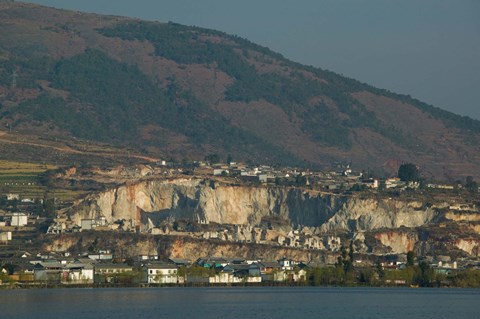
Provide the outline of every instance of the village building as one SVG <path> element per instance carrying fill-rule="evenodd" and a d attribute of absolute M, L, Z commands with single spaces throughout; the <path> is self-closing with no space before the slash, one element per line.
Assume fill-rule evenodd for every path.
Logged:
<path fill-rule="evenodd" d="M 179 258 L 169 258 L 169 262 L 174 264 L 178 267 L 186 267 L 192 264 L 191 260 Z"/>
<path fill-rule="evenodd" d="M 178 277 L 178 268 L 175 264 L 159 263 L 150 263 L 145 266 L 146 270 L 147 278 L 147 283 L 160 284 L 175 284 L 184 282 L 183 277 Z"/>
<path fill-rule="evenodd" d="M 43 261 L 35 264 L 34 269 L 34 277 L 35 281 L 47 282 L 52 283 L 61 283 L 61 274 L 63 273 L 63 269 L 64 265 L 57 261 Z"/>
<path fill-rule="evenodd" d="M 119 277 L 129 272 L 133 272 L 134 268 L 126 264 L 101 263 L 99 263 L 94 265 L 94 278 L 95 283 L 113 283 L 117 282 Z"/>
<path fill-rule="evenodd" d="M 62 274 L 62 280 L 61 278 L 62 283 L 71 284 L 90 284 L 94 282 L 94 266 L 91 264 L 85 264 L 78 262 L 72 262 L 74 263 L 69 263 L 64 266 Z"/>
<path fill-rule="evenodd" d="M 24 213 L 13 213 L 11 217 L 11 226 L 18 227 L 22 227 L 27 225 L 28 223 L 28 215 Z"/>
<path fill-rule="evenodd" d="M 0 232 L 0 242 L 7 243 L 7 242 L 12 240 L 12 232 L 10 231 L 4 231 Z"/>

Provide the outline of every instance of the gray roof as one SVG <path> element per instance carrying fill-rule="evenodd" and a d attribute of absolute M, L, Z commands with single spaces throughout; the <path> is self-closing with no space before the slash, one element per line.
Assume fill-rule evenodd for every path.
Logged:
<path fill-rule="evenodd" d="M 64 267 L 64 265 L 57 261 L 48 261 L 46 262 L 40 262 L 35 265 L 36 270 L 37 269 L 39 268 L 48 269 L 60 269 Z"/>
<path fill-rule="evenodd" d="M 122 264 L 106 263 L 98 263 L 94 265 L 95 269 L 133 269 L 133 267 L 126 264 Z"/>
<path fill-rule="evenodd" d="M 88 258 L 78 258 L 75 260 L 81 263 L 88 264 L 97 264 L 98 262 L 98 260 L 96 260 Z"/>
<path fill-rule="evenodd" d="M 147 270 L 148 269 L 178 269 L 177 265 L 173 264 L 163 263 L 150 263 L 146 265 Z"/>
<path fill-rule="evenodd" d="M 228 267 L 234 270 L 235 271 L 249 269 L 250 267 L 250 265 L 248 264 L 236 264 L 230 263 L 224 267 L 224 269 Z"/>
<path fill-rule="evenodd" d="M 245 262 L 246 258 L 238 257 L 234 257 L 236 258 L 230 258 L 228 259 L 229 263 L 235 263 L 237 264 Z"/>
<path fill-rule="evenodd" d="M 176 264 L 182 264 L 186 265 L 191 264 L 191 261 L 186 259 L 176 258 L 169 258 L 170 261 Z"/>
<path fill-rule="evenodd" d="M 258 263 L 260 267 L 269 268 L 279 268 L 281 267 L 279 263 L 275 261 L 263 261 Z"/>
<path fill-rule="evenodd" d="M 78 269 L 76 268 L 83 269 L 93 269 L 93 265 L 92 264 L 74 263 L 70 263 L 66 265 L 65 265 L 64 269 Z"/>

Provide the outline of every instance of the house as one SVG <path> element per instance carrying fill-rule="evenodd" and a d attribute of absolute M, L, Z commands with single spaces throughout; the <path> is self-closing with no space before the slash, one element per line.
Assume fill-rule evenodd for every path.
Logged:
<path fill-rule="evenodd" d="M 138 260 L 143 261 L 157 261 L 158 259 L 158 255 L 156 254 L 150 255 L 148 254 L 138 255 Z"/>
<path fill-rule="evenodd" d="M 161 160 L 159 161 L 158 162 L 157 160 L 156 165 L 161 166 L 167 166 L 167 161 L 165 160 Z"/>
<path fill-rule="evenodd" d="M 107 224 L 105 217 L 101 217 L 98 219 L 83 219 L 81 220 L 81 224 L 80 226 L 82 231 L 91 230 L 105 230 L 105 226 L 107 230 L 111 230 L 110 229 Z"/>
<path fill-rule="evenodd" d="M 102 250 L 97 253 L 88 255 L 88 258 L 95 260 L 103 261 L 112 260 L 113 258 L 113 256 L 109 250 Z"/>
<path fill-rule="evenodd" d="M 82 219 L 81 222 L 81 229 L 84 230 L 90 230 L 94 228 L 95 220 L 93 219 Z"/>
<path fill-rule="evenodd" d="M 155 284 L 176 284 L 185 280 L 179 279 L 178 272 L 178 268 L 175 264 L 159 263 L 150 263 L 145 266 L 147 274 L 147 282 Z"/>
<path fill-rule="evenodd" d="M 250 275 L 250 269 L 251 265 L 245 263 L 241 264 L 229 264 L 224 267 L 217 273 L 213 276 L 209 276 L 209 283 L 227 284 L 238 283 L 259 283 L 263 280 L 258 272 L 256 275 Z"/>
<path fill-rule="evenodd" d="M 200 266 L 204 267 L 205 268 L 214 268 L 225 267 L 228 263 L 229 262 L 225 259 L 220 257 L 212 257 L 210 258 L 202 258 L 198 259 L 196 263 Z"/>
<path fill-rule="evenodd" d="M 6 231 L 8 232 L 0 232 L 0 242 L 7 242 L 12 240 L 12 232 L 10 231 Z"/>
<path fill-rule="evenodd" d="M 34 265 L 33 265 L 29 263 L 20 263 L 21 264 L 18 264 L 13 273 L 9 276 L 12 281 L 19 282 L 33 282 L 34 280 Z"/>
<path fill-rule="evenodd" d="M 235 264 L 231 263 L 222 268 L 224 269 L 221 271 L 231 273 L 236 277 L 242 278 L 247 276 L 251 273 L 249 271 L 250 265 L 243 263 L 239 264 Z"/>
<path fill-rule="evenodd" d="M 118 282 L 121 277 L 129 273 L 133 272 L 133 267 L 126 264 L 101 263 L 100 263 L 94 265 L 94 281 L 97 283 L 111 283 Z"/>
<path fill-rule="evenodd" d="M 208 277 L 208 283 L 213 284 L 225 284 L 238 283 L 240 282 L 239 278 L 235 277 L 233 273 L 229 272 L 220 271 L 220 272 L 215 274 L 215 275 Z"/>
<path fill-rule="evenodd" d="M 296 269 L 287 272 L 286 275 L 286 280 L 289 282 L 305 282 L 307 277 L 307 271 L 306 269 L 302 269 L 298 267 L 294 268 Z"/>
<path fill-rule="evenodd" d="M 64 265 L 57 261 L 52 260 L 50 261 L 44 261 L 36 263 L 34 267 L 34 277 L 35 281 L 41 281 L 53 283 L 60 283 Z"/>
<path fill-rule="evenodd" d="M 233 258 L 229 258 L 228 260 L 229 264 L 242 264 L 246 262 L 246 259 L 241 257 L 237 257 Z"/>
<path fill-rule="evenodd" d="M 278 263 L 283 270 L 292 270 L 295 263 L 291 260 L 285 257 L 279 260 L 278 259 Z"/>
<path fill-rule="evenodd" d="M 432 265 L 432 267 L 436 273 L 444 274 L 448 275 L 452 273 L 452 271 L 456 270 L 458 267 L 458 265 L 456 261 L 455 261 L 452 263 L 441 261 L 439 261 L 438 264 L 434 265 Z"/>
<path fill-rule="evenodd" d="M 372 179 L 363 180 L 362 183 L 364 185 L 369 188 L 374 189 L 378 189 L 379 185 L 378 179 L 374 179 L 370 178 Z"/>
<path fill-rule="evenodd" d="M 306 281 L 307 267 L 306 265 L 302 263 L 298 266 L 294 266 L 295 262 L 286 258 L 283 258 L 277 262 L 268 261 L 264 261 L 252 264 L 249 269 L 249 273 L 254 276 L 259 273 L 263 281 L 271 281 L 280 282 L 284 281 L 293 282 L 297 282 Z"/>
<path fill-rule="evenodd" d="M 185 267 L 189 266 L 192 262 L 191 261 L 187 259 L 175 258 L 169 258 L 169 262 L 174 264 L 178 267 Z"/>
<path fill-rule="evenodd" d="M 229 174 L 229 170 L 227 169 L 219 168 L 215 168 L 217 169 L 213 169 L 213 175 L 215 176 L 219 176 L 223 174 L 229 175 L 227 174 Z"/>
<path fill-rule="evenodd" d="M 130 266 L 126 264 L 103 263 L 102 263 L 99 263 L 94 265 L 95 274 L 115 274 L 133 271 L 133 266 Z"/>
<path fill-rule="evenodd" d="M 27 225 L 28 223 L 28 215 L 24 213 L 13 213 L 12 215 L 11 222 L 11 226 L 18 227 L 22 227 Z"/>
<path fill-rule="evenodd" d="M 75 261 L 76 262 L 85 264 L 89 264 L 94 265 L 100 262 L 97 260 L 84 257 L 78 257 L 80 258 L 76 258 Z"/>
<path fill-rule="evenodd" d="M 31 258 L 32 256 L 32 254 L 27 251 L 23 251 L 25 252 L 19 257 L 24 258 Z"/>
<path fill-rule="evenodd" d="M 263 183 L 267 183 L 268 181 L 268 175 L 266 174 L 259 174 L 258 177 L 259 182 Z"/>
<path fill-rule="evenodd" d="M 20 200 L 20 195 L 18 194 L 8 193 L 10 194 L 6 194 L 6 200 L 9 201 L 16 200 Z"/>
<path fill-rule="evenodd" d="M 278 277 L 278 274 L 282 272 L 281 266 L 280 266 L 278 262 L 272 261 L 262 261 L 260 262 L 251 264 L 249 270 L 249 274 L 252 276 L 256 276 L 260 271 L 260 275 L 262 279 L 262 281 L 277 281 Z"/>
<path fill-rule="evenodd" d="M 2 267 L 0 267 L 0 274 L 7 276 L 11 281 L 20 282 L 33 282 L 34 278 L 34 266 L 26 260 L 19 258 L 9 258 L 7 263 Z M 1 279 L 0 282 L 1 284 Z"/>
<path fill-rule="evenodd" d="M 406 186 L 406 183 L 402 181 L 398 178 L 390 178 L 385 181 L 385 187 L 386 189 L 397 188 L 402 188 Z"/>
<path fill-rule="evenodd" d="M 454 190 L 454 186 L 453 185 L 441 184 L 434 184 L 430 183 L 425 186 L 428 188 L 440 189 L 449 190 Z"/>
<path fill-rule="evenodd" d="M 62 283 L 73 284 L 89 284 L 94 282 L 94 266 L 91 264 L 85 264 L 78 262 L 72 262 L 74 263 L 69 263 L 64 266 L 61 279 Z"/>

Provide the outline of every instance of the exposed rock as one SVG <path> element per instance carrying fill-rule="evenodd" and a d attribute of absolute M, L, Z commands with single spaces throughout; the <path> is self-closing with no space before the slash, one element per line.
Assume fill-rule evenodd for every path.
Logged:
<path fill-rule="evenodd" d="M 450 213 L 448 203 L 426 204 L 420 201 L 381 197 L 366 197 L 325 194 L 321 192 L 291 187 L 229 185 L 208 179 L 192 178 L 177 178 L 169 180 L 155 179 L 126 184 L 90 196 L 61 213 L 62 219 L 80 226 L 82 219 L 104 219 L 109 225 L 120 224 L 122 230 L 135 230 L 160 235 L 179 235 L 193 238 L 242 243 L 257 243 L 277 246 L 338 252 L 342 246 L 347 247 L 352 239 L 356 252 L 380 254 L 403 254 L 411 250 L 427 255 L 446 248 L 446 244 L 474 256 L 478 253 L 478 245 L 465 240 L 461 241 L 467 234 L 462 235 L 465 230 L 470 230 L 468 236 L 475 236 L 479 215 L 476 211 Z M 424 231 L 420 237 L 420 228 L 437 227 L 438 236 Z M 454 237 L 447 231 L 446 226 L 458 229 L 458 236 Z M 434 236 L 437 243 L 430 242 Z"/>
<path fill-rule="evenodd" d="M 470 255 L 477 256 L 477 258 L 480 254 L 480 241 L 476 239 L 458 239 L 455 244 L 460 249 L 466 252 Z"/>
<path fill-rule="evenodd" d="M 387 231 L 389 232 L 377 233 L 375 236 L 376 239 L 380 241 L 383 245 L 391 248 L 392 252 L 399 253 L 406 253 L 409 251 L 414 251 L 415 245 L 418 240 L 417 234 L 413 234 L 401 232 Z"/>
<path fill-rule="evenodd" d="M 476 212 L 449 212 L 444 216 L 448 219 L 456 221 L 461 221 L 476 222 L 480 222 L 480 213 Z"/>
<path fill-rule="evenodd" d="M 366 199 L 310 192 L 296 188 L 280 187 L 257 187 L 218 185 L 212 188 L 207 181 L 199 179 L 177 179 L 172 181 L 149 181 L 126 185 L 91 196 L 78 205 L 65 211 L 76 224 L 80 225 L 81 219 L 105 217 L 108 222 L 124 219 L 137 225 L 142 222 L 141 216 L 148 216 L 154 223 L 170 218 L 185 218 L 201 223 L 210 223 L 244 225 L 259 225 L 263 218 L 273 216 L 285 221 L 294 227 L 307 226 L 310 232 L 317 227 L 324 233 L 335 231 L 366 231 L 383 228 L 414 227 L 425 225 L 437 216 L 435 209 L 424 208 L 420 202 L 406 202 L 393 199 Z"/>

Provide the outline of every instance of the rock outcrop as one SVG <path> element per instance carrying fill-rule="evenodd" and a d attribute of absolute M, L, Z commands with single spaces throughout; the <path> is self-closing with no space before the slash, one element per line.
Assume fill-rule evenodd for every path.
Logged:
<path fill-rule="evenodd" d="M 296 229 L 304 226 L 313 228 L 316 233 L 351 232 L 369 231 L 383 228 L 418 227 L 432 222 L 438 215 L 437 210 L 426 207 L 420 202 L 408 202 L 387 198 L 363 198 L 352 196 L 335 195 L 291 187 L 244 186 L 224 185 L 209 179 L 177 179 L 169 181 L 148 181 L 125 185 L 90 196 L 80 203 L 64 212 L 76 225 L 81 225 L 81 219 L 97 219 L 103 217 L 109 224 L 122 219 L 132 225 L 144 224 L 148 217 L 155 225 L 164 220 L 186 219 L 203 224 L 209 223 L 251 226 L 258 225 L 270 218 L 281 220 Z"/>
<path fill-rule="evenodd" d="M 263 244 L 273 247 L 285 247 L 336 252 L 354 240 L 356 252 L 378 254 L 403 254 L 413 249 L 420 255 L 435 254 L 437 250 L 453 249 L 459 255 L 478 256 L 478 212 L 472 211 L 452 210 L 449 202 L 423 203 L 420 199 L 410 200 L 372 195 L 337 195 L 303 188 L 260 185 L 255 186 L 229 184 L 221 180 L 193 177 L 191 178 L 153 179 L 125 184 L 90 196 L 61 212 L 58 220 L 67 220 L 69 224 L 82 225 L 82 220 L 102 221 L 103 228 L 146 233 L 157 235 L 193 238 L 199 240 L 215 240 L 221 242 Z M 449 225 L 454 225 L 455 231 L 449 232 Z M 438 229 L 434 231 L 424 231 L 427 229 Z"/>

